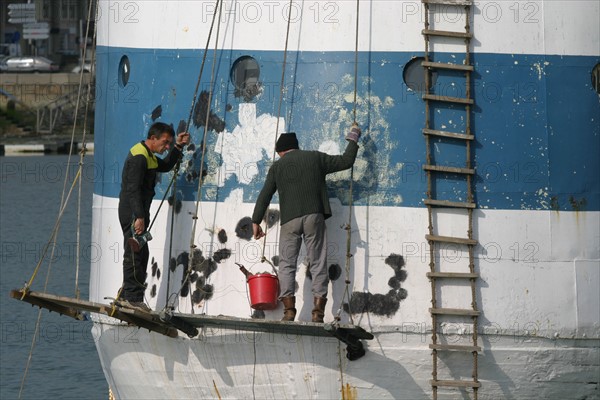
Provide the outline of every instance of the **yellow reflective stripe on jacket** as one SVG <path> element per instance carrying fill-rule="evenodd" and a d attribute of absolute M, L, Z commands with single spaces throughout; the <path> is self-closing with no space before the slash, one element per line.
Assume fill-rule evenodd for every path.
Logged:
<path fill-rule="evenodd" d="M 130 150 L 131 155 L 134 156 L 138 155 L 142 155 L 146 158 L 147 164 L 147 169 L 156 169 L 158 166 L 158 162 L 156 157 L 153 153 L 149 153 L 145 146 L 141 143 L 137 143 L 137 144 L 133 146 Z"/>

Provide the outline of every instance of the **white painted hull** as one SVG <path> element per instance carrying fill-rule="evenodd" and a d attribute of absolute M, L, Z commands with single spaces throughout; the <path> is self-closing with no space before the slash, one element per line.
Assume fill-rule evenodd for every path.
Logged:
<path fill-rule="evenodd" d="M 245 398 L 278 399 L 422 399 L 431 397 L 431 356 L 428 346 L 429 332 L 413 333 L 396 331 L 375 333 L 375 339 L 367 344 L 367 354 L 359 360 L 347 361 L 343 347 L 334 339 L 264 333 L 214 330 L 208 329 L 192 340 L 182 336 L 174 339 L 132 327 L 97 324 L 93 331 L 109 384 L 116 398 L 168 398 L 187 399 L 210 398 L 237 399 Z M 513 335 L 482 335 L 483 350 L 479 358 L 480 382 L 479 399 L 552 399 L 597 398 L 597 341 L 524 337 L 515 331 Z M 439 372 L 447 372 L 445 365 L 452 365 L 452 374 L 470 377 L 471 370 L 463 361 L 451 355 L 443 360 Z M 459 392 L 439 390 L 439 398 L 455 399 L 460 396 Z M 454 343 L 468 342 L 469 338 L 456 335 Z"/>

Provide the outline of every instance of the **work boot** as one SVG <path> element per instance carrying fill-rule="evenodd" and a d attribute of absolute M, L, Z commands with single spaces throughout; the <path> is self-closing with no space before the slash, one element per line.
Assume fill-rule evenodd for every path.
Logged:
<path fill-rule="evenodd" d="M 314 307 L 312 311 L 312 322 L 319 323 L 323 323 L 324 314 L 326 302 L 327 302 L 327 298 L 319 297 L 314 297 Z"/>
<path fill-rule="evenodd" d="M 281 299 L 283 303 L 284 307 L 284 315 L 282 319 L 282 321 L 294 321 L 296 315 L 295 300 L 295 296 L 290 296 L 286 297 L 282 297 Z"/>
<path fill-rule="evenodd" d="M 117 303 L 122 307 L 147 312 L 152 312 L 152 309 L 142 301 L 138 302 L 130 301 L 122 299 Z"/>

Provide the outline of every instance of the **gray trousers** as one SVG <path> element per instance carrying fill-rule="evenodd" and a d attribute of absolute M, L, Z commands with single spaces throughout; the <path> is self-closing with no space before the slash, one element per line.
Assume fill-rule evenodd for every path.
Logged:
<path fill-rule="evenodd" d="M 303 238 L 307 251 L 307 259 L 312 277 L 312 292 L 314 297 L 327 297 L 329 278 L 326 264 L 327 260 L 326 227 L 323 214 L 310 214 L 289 221 L 282 225 L 280 230 L 279 253 L 280 258 L 279 267 L 279 278 L 282 297 L 294 296 L 295 292 L 297 262 Z"/>

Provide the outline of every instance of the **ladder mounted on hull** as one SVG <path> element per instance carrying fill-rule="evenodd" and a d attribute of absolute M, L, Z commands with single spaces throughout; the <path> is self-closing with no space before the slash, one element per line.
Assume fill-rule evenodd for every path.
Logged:
<path fill-rule="evenodd" d="M 478 318 L 480 314 L 476 298 L 476 285 L 479 275 L 475 270 L 474 250 L 478 242 L 473 236 L 473 211 L 476 207 L 473 191 L 473 178 L 476 172 L 472 165 L 471 143 L 475 138 L 471 128 L 472 108 L 475 104 L 471 94 L 471 75 L 475 68 L 471 65 L 470 43 L 473 36 L 470 23 L 473 0 L 422 0 L 425 10 L 425 25 L 422 31 L 425 41 L 425 56 L 422 64 L 425 74 L 425 91 L 423 98 L 425 105 L 425 126 L 422 131 L 426 145 L 426 163 L 423 167 L 427 177 L 427 198 L 423 201 L 428 210 L 428 232 L 426 239 L 429 245 L 430 269 L 427 275 L 431 283 L 432 298 L 430 312 L 432 320 L 432 340 L 429 346 L 432 351 L 433 365 L 431 384 L 433 399 L 437 399 L 439 387 L 449 388 L 472 389 L 473 398 L 477 399 L 480 383 L 478 379 L 478 353 L 482 350 L 478 344 Z M 463 64 L 434 59 L 433 47 L 441 43 L 455 45 L 463 41 L 465 46 Z M 464 11 L 465 31 L 436 30 L 434 26 L 442 12 L 452 10 L 458 13 Z M 444 322 L 465 323 L 471 331 L 470 344 L 449 343 L 444 327 Z M 464 132 L 453 132 L 437 126 L 435 119 L 440 118 L 442 112 L 462 112 L 464 109 Z M 470 298 L 470 304 L 451 308 L 443 305 L 442 289 L 458 291 L 470 289 L 470 296 L 454 296 L 460 298 Z M 463 257 L 455 264 L 461 264 L 462 269 L 450 268 L 442 262 L 444 247 L 452 246 L 468 253 L 468 267 Z M 446 80 L 448 87 L 464 87 L 464 96 L 451 96 L 435 93 L 432 76 L 434 72 Z M 472 363 L 471 379 L 465 378 L 465 374 L 454 370 L 449 361 L 443 371 L 451 377 L 441 377 L 437 362 L 441 359 L 450 361 L 449 352 L 467 354 L 464 358 L 456 354 L 451 355 L 454 363 L 458 359 L 460 370 L 464 369 L 465 364 Z M 444 159 L 444 144 L 465 149 L 465 165 L 454 166 Z M 449 220 L 443 218 L 444 213 L 451 215 L 452 221 L 459 221 L 466 224 L 466 237 L 442 234 L 452 228 L 444 225 Z M 460 190 L 444 191 L 439 188 L 450 183 L 461 186 Z M 438 198 L 438 196 L 447 197 L 449 192 L 463 192 L 465 198 Z M 437 149 L 435 158 L 431 148 L 435 145 Z"/>

